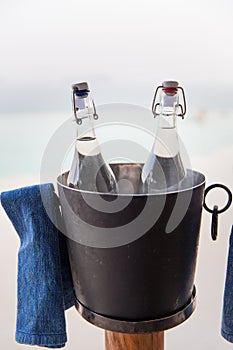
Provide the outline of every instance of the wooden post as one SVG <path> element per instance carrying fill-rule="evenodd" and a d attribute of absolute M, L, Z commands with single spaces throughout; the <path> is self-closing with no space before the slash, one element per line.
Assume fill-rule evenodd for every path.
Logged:
<path fill-rule="evenodd" d="M 105 350 L 164 350 L 164 332 L 151 333 L 145 334 L 134 334 L 118 333 L 109 331 L 105 331 Z"/>

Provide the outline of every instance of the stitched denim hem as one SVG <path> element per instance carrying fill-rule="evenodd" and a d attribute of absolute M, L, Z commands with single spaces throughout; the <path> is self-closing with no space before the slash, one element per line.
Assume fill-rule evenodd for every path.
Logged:
<path fill-rule="evenodd" d="M 61 334 L 40 334 L 42 335 L 24 333 L 24 332 L 17 331 L 16 333 L 16 337 L 15 338 L 18 343 L 42 346 L 52 348 L 59 348 L 64 347 L 67 340 L 67 337 L 65 333 Z"/>
<path fill-rule="evenodd" d="M 221 330 L 221 334 L 223 337 L 224 338 L 228 341 L 232 343 L 233 343 L 233 333 L 229 333 L 222 329 Z"/>

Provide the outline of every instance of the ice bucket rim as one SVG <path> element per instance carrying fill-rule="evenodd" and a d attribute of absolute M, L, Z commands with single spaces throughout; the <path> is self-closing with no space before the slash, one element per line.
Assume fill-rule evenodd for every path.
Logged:
<path fill-rule="evenodd" d="M 198 171 L 190 169 L 188 169 L 188 172 L 190 172 L 195 176 L 199 178 L 200 176 L 200 179 L 197 184 L 193 185 L 195 186 L 185 188 L 180 190 L 166 192 L 154 193 L 141 194 L 139 193 L 128 194 L 120 193 L 111 193 L 97 192 L 78 189 L 72 188 L 62 183 L 62 178 L 68 174 L 68 171 L 66 171 L 61 174 L 57 177 L 57 182 L 58 186 L 62 187 L 62 188 L 76 192 L 81 194 L 83 193 L 92 195 L 97 196 L 101 195 L 103 196 L 107 196 L 118 197 L 116 196 L 125 197 L 151 197 L 158 196 L 171 195 L 179 193 L 187 192 L 194 189 L 199 187 L 205 184 L 206 180 L 205 175 Z M 119 165 L 117 164 L 109 164 L 112 165 Z"/>

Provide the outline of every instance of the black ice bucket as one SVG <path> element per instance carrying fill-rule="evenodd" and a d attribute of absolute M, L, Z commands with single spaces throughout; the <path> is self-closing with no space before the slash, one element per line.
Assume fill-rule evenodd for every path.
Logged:
<path fill-rule="evenodd" d="M 59 176 L 58 181 L 59 194 L 66 232 L 69 255 L 76 297 L 76 307 L 85 319 L 98 326 L 113 331 L 131 333 L 143 333 L 168 329 L 181 323 L 191 315 L 195 307 L 195 292 L 194 279 L 197 256 L 202 207 L 205 183 L 205 178 L 203 174 L 190 170 L 189 177 L 192 181 L 192 185 L 184 190 L 165 194 L 131 195 L 100 194 L 70 188 L 65 185 L 66 174 Z M 116 164 L 112 166 L 117 178 L 121 177 L 121 169 L 128 168 L 136 178 L 142 169 L 140 165 L 124 165 Z"/>

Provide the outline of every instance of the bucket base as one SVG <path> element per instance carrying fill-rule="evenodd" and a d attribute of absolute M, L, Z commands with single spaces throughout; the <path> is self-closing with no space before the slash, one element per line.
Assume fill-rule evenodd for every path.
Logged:
<path fill-rule="evenodd" d="M 174 327 L 182 323 L 189 318 L 195 309 L 196 305 L 196 289 L 194 285 L 192 296 L 188 303 L 179 311 L 169 316 L 162 318 L 150 320 L 140 321 L 128 321 L 110 318 L 94 312 L 84 306 L 76 299 L 75 307 L 83 318 L 87 321 L 98 327 L 111 331 L 115 332 L 132 334 L 147 333 L 158 332 L 166 330 Z"/>

